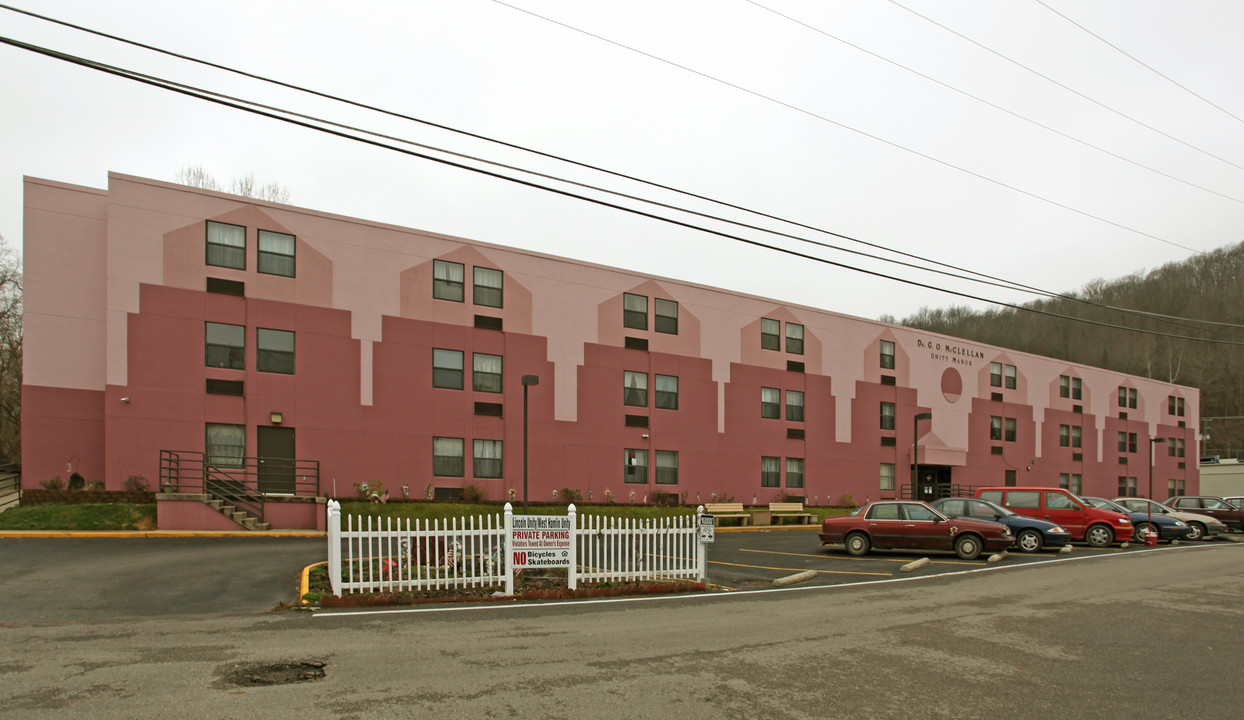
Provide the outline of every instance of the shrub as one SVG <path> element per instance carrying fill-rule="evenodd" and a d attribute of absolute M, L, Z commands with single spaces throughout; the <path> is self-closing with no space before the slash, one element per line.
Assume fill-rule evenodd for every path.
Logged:
<path fill-rule="evenodd" d="M 48 480 L 40 481 L 40 485 L 45 489 L 52 490 L 61 490 L 65 488 L 64 480 L 58 475 Z"/>
<path fill-rule="evenodd" d="M 77 472 L 73 472 L 70 476 L 67 486 L 67 489 L 72 490 L 82 490 L 85 486 L 85 480 L 83 476 Z"/>
<path fill-rule="evenodd" d="M 106 489 L 104 481 L 98 480 L 87 480 L 85 484 L 85 489 L 89 491 L 102 491 Z"/>
<path fill-rule="evenodd" d="M 129 475 L 122 485 L 122 490 L 130 492 L 146 492 L 149 488 L 145 476 L 139 475 Z"/>
<path fill-rule="evenodd" d="M 563 488 L 560 492 L 562 501 L 567 503 L 580 502 L 582 501 L 582 495 L 581 490 L 569 488 Z"/>
<path fill-rule="evenodd" d="M 461 500 L 468 502 L 480 502 L 487 499 L 487 491 L 475 482 L 466 482 L 461 489 Z"/>
<path fill-rule="evenodd" d="M 855 508 L 857 505 L 852 494 L 843 494 L 841 498 L 841 506 L 848 508 Z"/>

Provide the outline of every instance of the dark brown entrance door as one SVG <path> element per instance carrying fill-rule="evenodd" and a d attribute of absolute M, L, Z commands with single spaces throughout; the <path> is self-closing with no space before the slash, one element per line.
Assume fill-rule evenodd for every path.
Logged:
<path fill-rule="evenodd" d="M 265 426 L 259 426 L 257 435 L 258 449 L 258 488 L 260 492 L 272 494 L 295 494 L 294 460 L 295 456 L 295 437 L 293 428 Z"/>

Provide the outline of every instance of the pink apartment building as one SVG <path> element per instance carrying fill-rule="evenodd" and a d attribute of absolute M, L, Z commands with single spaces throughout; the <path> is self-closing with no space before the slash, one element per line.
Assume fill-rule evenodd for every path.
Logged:
<path fill-rule="evenodd" d="M 357 497 L 356 483 L 381 483 L 394 495 L 452 497 L 470 483 L 494 500 L 523 497 L 523 377 L 539 378 L 529 392 L 529 499 L 546 502 L 567 487 L 594 501 L 721 500 L 766 503 L 786 494 L 816 505 L 912 495 L 915 448 L 921 474 L 914 494 L 928 498 L 985 484 L 1062 485 L 1087 495 L 1148 494 L 1150 438 L 1169 439 L 1154 447 L 1154 496 L 1197 492 L 1198 390 L 767 299 L 550 256 L 113 173 L 106 191 L 31 178 L 25 180 L 23 486 L 75 472 L 117 490 L 135 474 L 161 489 L 160 527 L 237 527 L 203 501 L 220 493 L 257 506 L 271 527 L 317 526 L 324 496 Z"/>

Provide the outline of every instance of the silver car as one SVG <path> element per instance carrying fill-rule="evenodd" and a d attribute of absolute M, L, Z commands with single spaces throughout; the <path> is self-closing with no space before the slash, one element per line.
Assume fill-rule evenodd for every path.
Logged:
<path fill-rule="evenodd" d="M 1143 498 L 1131 497 L 1118 497 L 1113 500 L 1133 512 L 1150 512 L 1154 515 L 1164 515 L 1185 522 L 1191 530 L 1186 539 L 1191 540 L 1207 539 L 1219 534 L 1228 532 L 1227 526 L 1217 519 L 1207 515 L 1176 510 L 1157 502 Z"/>

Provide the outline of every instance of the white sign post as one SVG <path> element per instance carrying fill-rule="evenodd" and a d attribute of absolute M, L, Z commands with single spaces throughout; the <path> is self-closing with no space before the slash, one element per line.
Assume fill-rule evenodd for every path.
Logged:
<path fill-rule="evenodd" d="M 699 542 L 705 544 L 710 544 L 714 542 L 715 538 L 715 516 L 707 514 L 701 514 L 699 517 Z"/>

